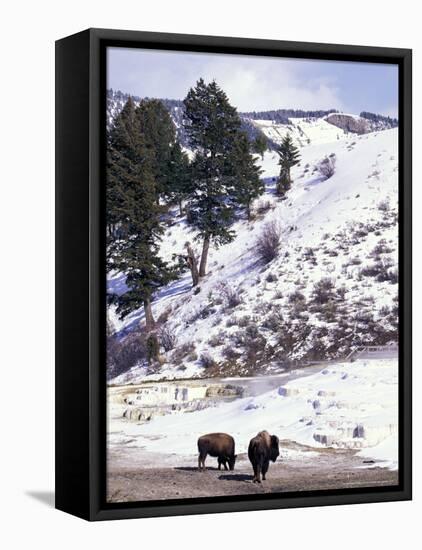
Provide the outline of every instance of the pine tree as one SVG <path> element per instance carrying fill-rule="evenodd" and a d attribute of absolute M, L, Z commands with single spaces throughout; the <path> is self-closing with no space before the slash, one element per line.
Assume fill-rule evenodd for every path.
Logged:
<path fill-rule="evenodd" d="M 253 151 L 261 156 L 262 160 L 264 159 L 264 154 L 268 147 L 268 140 L 266 136 L 261 131 L 257 136 L 253 142 L 252 147 L 253 145 Z"/>
<path fill-rule="evenodd" d="M 173 148 L 176 142 L 176 132 L 174 124 L 167 109 L 161 101 L 156 99 L 142 99 L 135 111 L 140 130 L 144 137 L 145 145 L 150 155 L 152 174 L 154 178 L 157 195 L 157 200 L 167 198 L 170 192 L 171 183 L 169 173 L 171 162 L 171 156 Z"/>
<path fill-rule="evenodd" d="M 280 174 L 277 186 L 277 193 L 283 197 L 289 189 L 290 190 L 292 181 L 290 172 L 291 168 L 300 162 L 300 154 L 298 149 L 294 144 L 291 135 L 288 133 L 283 139 L 277 150 L 279 156 Z"/>
<path fill-rule="evenodd" d="M 130 156 L 134 151 L 132 140 L 133 138 L 133 128 L 135 117 L 135 106 L 131 97 L 129 97 L 108 135 L 107 154 L 107 174 L 106 197 L 107 206 L 106 210 L 107 216 L 107 260 L 110 261 L 114 249 L 120 239 L 124 237 L 123 233 L 122 214 L 122 208 L 124 200 L 125 190 L 130 186 L 131 176 L 130 164 L 132 160 Z"/>
<path fill-rule="evenodd" d="M 203 242 L 199 273 L 202 278 L 205 274 L 208 252 L 211 240 L 217 246 L 230 242 L 234 237 L 234 233 L 230 228 L 234 220 L 233 189 L 233 171 L 229 161 L 234 141 L 240 130 L 241 122 L 235 108 L 231 106 L 225 92 L 213 81 L 207 85 L 201 78 L 194 88 L 190 89 L 184 101 L 185 109 L 185 129 L 192 147 L 197 152 L 192 163 L 192 177 L 195 187 L 188 200 L 188 206 L 191 223 L 198 230 L 198 236 Z"/>
<path fill-rule="evenodd" d="M 178 204 L 180 217 L 183 215 L 183 203 L 187 198 L 192 190 L 192 184 L 189 161 L 187 154 L 182 151 L 180 144 L 177 141 L 171 149 L 168 171 L 168 182 L 167 195 L 168 199 Z"/>
<path fill-rule="evenodd" d="M 125 273 L 128 290 L 121 295 L 110 295 L 109 300 L 117 305 L 117 311 L 122 317 L 143 306 L 145 311 L 145 321 L 148 331 L 155 324 L 151 308 L 152 295 L 157 289 L 171 280 L 175 273 L 158 255 L 160 238 L 163 229 L 159 219 L 163 212 L 163 207 L 157 204 L 154 164 L 156 157 L 155 152 L 146 143 L 145 136 L 136 114 L 132 100 L 128 100 L 109 135 L 107 171 L 107 209 L 108 223 L 112 223 L 119 229 L 114 235 L 108 238 L 107 244 L 109 261 L 109 268 Z"/>
<path fill-rule="evenodd" d="M 236 202 L 245 208 L 248 220 L 250 219 L 250 208 L 253 200 L 263 194 L 265 187 L 263 182 L 260 178 L 261 169 L 255 165 L 255 161 L 250 152 L 250 144 L 245 134 L 240 133 L 234 142 L 234 147 L 230 158 L 230 162 L 233 168 L 233 180 L 234 194 Z"/>

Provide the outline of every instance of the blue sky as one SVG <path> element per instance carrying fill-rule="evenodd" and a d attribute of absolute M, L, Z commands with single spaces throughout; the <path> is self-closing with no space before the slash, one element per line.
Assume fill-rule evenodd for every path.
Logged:
<path fill-rule="evenodd" d="M 231 102 L 239 111 L 264 110 L 283 108 L 312 109 L 326 109 L 333 108 L 350 113 L 358 113 L 364 110 L 397 117 L 398 107 L 398 67 L 393 65 L 331 61 L 306 60 L 232 55 L 117 48 L 109 48 L 107 53 L 108 65 L 107 87 L 142 97 L 184 99 L 189 88 L 201 77 L 208 81 L 214 78 L 228 95 Z"/>

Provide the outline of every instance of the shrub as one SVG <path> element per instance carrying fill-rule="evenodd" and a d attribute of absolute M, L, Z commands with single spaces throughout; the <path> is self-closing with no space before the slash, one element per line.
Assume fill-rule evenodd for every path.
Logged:
<path fill-rule="evenodd" d="M 222 353 L 225 359 L 229 361 L 233 361 L 237 360 L 240 356 L 239 352 L 236 351 L 232 346 L 228 345 L 223 349 Z"/>
<path fill-rule="evenodd" d="M 305 296 L 299 291 L 297 290 L 295 291 L 289 295 L 288 299 L 289 303 L 293 304 L 296 303 L 301 302 L 305 302 L 306 300 Z"/>
<path fill-rule="evenodd" d="M 172 354 L 172 361 L 177 365 L 181 364 L 186 357 L 189 361 L 196 360 L 197 356 L 194 360 L 190 357 L 195 353 L 195 345 L 192 343 L 185 343 L 175 348 Z"/>
<path fill-rule="evenodd" d="M 256 203 L 254 210 L 255 214 L 259 215 L 263 215 L 267 213 L 270 210 L 274 208 L 274 205 L 268 200 L 261 200 Z"/>
<path fill-rule="evenodd" d="M 176 345 L 177 339 L 175 332 L 172 328 L 163 325 L 159 331 L 159 337 L 161 346 L 163 347 L 165 351 L 169 351 L 173 349 Z"/>
<path fill-rule="evenodd" d="M 334 288 L 335 286 L 333 282 L 330 278 L 324 278 L 319 281 L 315 283 L 312 294 L 312 302 L 319 304 L 323 304 L 329 300 L 333 295 Z"/>
<path fill-rule="evenodd" d="M 273 332 L 277 332 L 280 328 L 282 325 L 284 321 L 281 311 L 277 310 L 272 313 L 267 317 L 263 320 L 262 327 L 272 331 Z"/>
<path fill-rule="evenodd" d="M 350 265 L 360 265 L 362 264 L 362 260 L 358 257 L 354 257 L 350 259 Z"/>
<path fill-rule="evenodd" d="M 321 175 L 327 179 L 331 178 L 334 174 L 335 172 L 336 162 L 336 158 L 335 154 L 332 154 L 328 157 L 326 157 L 322 160 L 321 160 L 317 166 L 318 170 Z"/>
<path fill-rule="evenodd" d="M 251 339 L 255 339 L 259 337 L 259 332 L 258 328 L 255 324 L 251 324 L 247 326 L 245 332 L 246 338 Z"/>
<path fill-rule="evenodd" d="M 330 299 L 323 304 L 320 304 L 318 312 L 321 319 L 327 322 L 334 322 L 336 319 L 336 315 L 338 311 L 338 307 L 335 301 Z"/>
<path fill-rule="evenodd" d="M 391 313 L 391 311 L 389 307 L 385 305 L 381 307 L 378 313 L 381 318 L 384 317 L 388 317 Z"/>
<path fill-rule="evenodd" d="M 337 288 L 337 292 L 338 298 L 342 301 L 346 300 L 345 299 L 345 296 L 347 292 L 347 290 L 345 286 L 344 286 Z"/>
<path fill-rule="evenodd" d="M 276 282 L 277 280 L 277 276 L 275 274 L 271 273 L 269 273 L 266 278 L 266 281 L 270 283 L 272 282 Z"/>
<path fill-rule="evenodd" d="M 305 343 L 311 332 L 311 327 L 305 323 L 286 324 L 285 323 L 280 329 L 278 336 L 278 344 L 283 350 L 283 351 L 287 356 L 297 349 L 304 347 Z"/>
<path fill-rule="evenodd" d="M 205 306 L 199 310 L 198 314 L 200 319 L 205 319 L 207 318 L 216 312 L 216 309 L 213 307 L 209 305 L 207 305 Z"/>
<path fill-rule="evenodd" d="M 393 251 L 391 247 L 389 246 L 388 245 L 385 239 L 380 239 L 370 254 L 371 257 L 376 257 L 380 255 L 381 254 L 387 253 L 391 253 Z"/>
<path fill-rule="evenodd" d="M 107 369 L 109 377 L 116 376 L 136 365 L 146 361 L 147 357 L 146 349 L 145 336 L 142 332 L 134 332 L 126 336 L 123 340 L 119 340 L 115 334 L 111 334 L 107 336 Z"/>
<path fill-rule="evenodd" d="M 308 247 L 304 249 L 303 255 L 305 259 L 313 258 L 315 256 L 314 251 L 312 247 Z"/>
<path fill-rule="evenodd" d="M 200 365 L 204 368 L 206 369 L 211 368 L 217 366 L 217 363 L 213 358 L 208 352 L 203 352 L 205 353 L 201 354 L 200 361 Z"/>
<path fill-rule="evenodd" d="M 392 284 L 398 284 L 399 280 L 398 270 L 396 269 L 388 271 L 388 276 L 387 280 Z"/>
<path fill-rule="evenodd" d="M 389 269 L 395 264 L 391 258 L 386 258 L 384 261 L 380 260 L 361 269 L 359 273 L 360 277 L 374 277 L 379 282 L 384 282 L 389 281 L 393 283 L 398 283 L 398 274 L 397 270 L 393 270 Z"/>
<path fill-rule="evenodd" d="M 377 206 L 378 210 L 382 211 L 383 212 L 388 212 L 390 208 L 390 204 L 388 199 L 387 199 L 380 201 Z"/>
<path fill-rule="evenodd" d="M 208 344 L 213 347 L 216 347 L 221 345 L 224 343 L 226 335 L 225 334 L 223 331 L 220 331 L 220 332 L 214 335 L 208 340 Z"/>
<path fill-rule="evenodd" d="M 260 333 L 255 325 L 249 325 L 246 329 L 242 339 L 243 339 L 243 346 L 246 353 L 246 357 L 247 361 L 253 365 L 255 365 L 260 356 L 264 351 L 267 343 L 266 339 Z"/>
<path fill-rule="evenodd" d="M 311 264 L 312 265 L 317 265 L 317 259 L 313 249 L 311 247 L 305 248 L 303 255 L 305 261 L 309 261 Z"/>
<path fill-rule="evenodd" d="M 227 318 L 226 323 L 226 327 L 228 327 L 237 326 L 238 322 L 237 316 L 233 315 L 231 317 Z"/>
<path fill-rule="evenodd" d="M 251 320 L 250 316 L 246 315 L 240 317 L 237 322 L 238 326 L 243 328 L 249 325 L 249 324 Z"/>
<path fill-rule="evenodd" d="M 196 351 L 192 351 L 186 356 L 186 360 L 192 362 L 197 360 L 198 359 L 198 355 Z"/>
<path fill-rule="evenodd" d="M 238 291 L 226 283 L 225 282 L 221 282 L 215 287 L 219 295 L 225 303 L 227 308 L 231 309 L 237 306 L 241 303 L 241 299 Z"/>
<path fill-rule="evenodd" d="M 267 223 L 264 227 L 260 235 L 257 240 L 256 245 L 257 251 L 260 258 L 264 263 L 268 263 L 277 257 L 280 244 L 281 232 L 278 224 L 274 221 Z"/>

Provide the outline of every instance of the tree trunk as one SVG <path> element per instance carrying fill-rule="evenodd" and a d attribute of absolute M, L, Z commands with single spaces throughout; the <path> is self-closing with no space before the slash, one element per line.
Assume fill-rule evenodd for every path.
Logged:
<path fill-rule="evenodd" d="M 144 301 L 145 321 L 145 326 L 147 331 L 149 331 L 155 328 L 155 321 L 152 312 L 151 302 L 149 299 L 145 300 Z"/>
<path fill-rule="evenodd" d="M 191 272 L 192 277 L 193 287 L 197 286 L 199 282 L 199 275 L 197 263 L 197 259 L 196 259 L 194 251 L 189 243 L 186 244 L 187 254 L 187 264 Z"/>
<path fill-rule="evenodd" d="M 204 239 L 202 251 L 200 264 L 199 275 L 200 277 L 204 277 L 206 274 L 206 269 L 207 259 L 210 241 L 210 237 L 206 236 Z"/>

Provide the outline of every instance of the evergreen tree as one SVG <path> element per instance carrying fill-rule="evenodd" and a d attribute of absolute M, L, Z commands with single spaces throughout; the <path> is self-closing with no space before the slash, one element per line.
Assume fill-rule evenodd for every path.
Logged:
<path fill-rule="evenodd" d="M 167 197 L 178 204 L 180 216 L 183 216 L 183 203 L 187 198 L 192 190 L 192 184 L 189 161 L 187 154 L 182 151 L 180 144 L 177 141 L 171 149 L 168 171 L 168 182 Z"/>
<path fill-rule="evenodd" d="M 253 200 L 264 193 L 265 187 L 264 183 L 260 178 L 261 169 L 255 165 L 255 161 L 250 152 L 250 144 L 245 134 L 240 133 L 234 142 L 233 150 L 231 155 L 230 162 L 233 168 L 233 180 L 234 194 L 236 202 L 245 208 L 248 220 L 250 219 L 250 207 Z"/>
<path fill-rule="evenodd" d="M 110 261 L 114 249 L 117 245 L 118 241 L 123 238 L 122 209 L 124 201 L 125 191 L 130 185 L 132 178 L 130 164 L 135 160 L 129 156 L 134 154 L 133 135 L 133 128 L 135 117 L 135 108 L 133 100 L 130 96 L 122 110 L 115 120 L 115 123 L 108 135 L 107 156 L 107 183 L 106 187 L 107 217 L 106 221 L 107 227 L 107 260 Z"/>
<path fill-rule="evenodd" d="M 261 131 L 257 136 L 253 142 L 253 151 L 261 156 L 262 160 L 264 159 L 264 154 L 268 147 L 268 140 L 266 136 Z"/>
<path fill-rule="evenodd" d="M 132 101 L 129 99 L 109 135 L 107 166 L 107 210 L 108 222 L 118 227 L 117 233 L 109 237 L 107 243 L 109 263 L 108 268 L 120 271 L 126 275 L 127 292 L 121 295 L 110 295 L 109 300 L 117 305 L 117 312 L 123 317 L 143 305 L 145 312 L 145 321 L 147 329 L 151 329 L 155 325 L 151 307 L 152 295 L 157 288 L 169 282 L 174 273 L 158 255 L 160 236 L 163 230 L 160 219 L 164 208 L 157 204 L 157 194 L 153 169 L 156 155 L 147 144 Z"/>
<path fill-rule="evenodd" d="M 170 192 L 169 187 L 171 187 L 169 172 L 171 164 L 171 158 L 172 150 L 176 142 L 176 130 L 168 110 L 160 100 L 154 99 L 142 99 L 136 109 L 136 117 L 139 125 L 140 131 L 144 137 L 145 145 L 149 153 L 151 160 L 151 168 L 154 179 L 158 202 L 160 198 L 166 198 Z"/>
<path fill-rule="evenodd" d="M 294 144 L 291 135 L 288 133 L 283 139 L 277 150 L 279 156 L 280 174 L 277 186 L 277 193 L 283 197 L 289 189 L 290 190 L 292 181 L 290 172 L 291 168 L 300 162 L 300 154 L 298 149 Z"/>
<path fill-rule="evenodd" d="M 240 131 L 241 122 L 235 108 L 231 106 L 225 92 L 213 81 L 207 85 L 201 78 L 194 88 L 190 89 L 184 101 L 185 109 L 185 129 L 192 147 L 197 151 L 192 166 L 192 177 L 195 187 L 188 200 L 189 213 L 192 225 L 197 229 L 198 235 L 203 241 L 199 272 L 200 277 L 205 276 L 209 245 L 212 240 L 216 246 L 232 241 L 234 234 L 230 227 L 234 220 L 233 189 L 233 172 L 230 161 L 234 141 Z"/>

